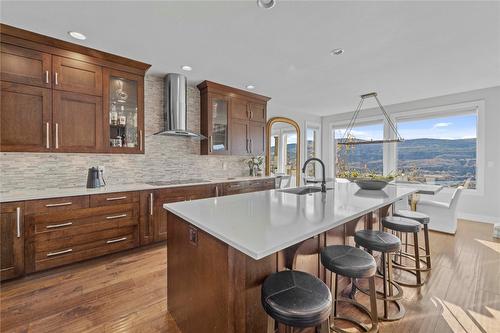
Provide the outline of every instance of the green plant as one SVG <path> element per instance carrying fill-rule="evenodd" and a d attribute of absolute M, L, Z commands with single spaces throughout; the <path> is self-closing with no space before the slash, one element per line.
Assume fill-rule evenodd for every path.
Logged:
<path fill-rule="evenodd" d="M 252 157 L 246 161 L 247 164 L 250 169 L 252 169 L 256 166 L 258 170 L 258 171 L 262 171 L 262 167 L 264 162 L 264 157 L 262 156 L 254 156 Z"/>

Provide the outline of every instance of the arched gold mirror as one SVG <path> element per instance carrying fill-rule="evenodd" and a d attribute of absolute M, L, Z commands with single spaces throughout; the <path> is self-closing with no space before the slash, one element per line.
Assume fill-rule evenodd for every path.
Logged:
<path fill-rule="evenodd" d="M 266 175 L 275 175 L 280 177 L 280 187 L 294 187 L 300 185 L 300 150 L 301 146 L 300 139 L 300 127 L 294 120 L 282 117 L 276 117 L 268 120 L 266 128 Z"/>

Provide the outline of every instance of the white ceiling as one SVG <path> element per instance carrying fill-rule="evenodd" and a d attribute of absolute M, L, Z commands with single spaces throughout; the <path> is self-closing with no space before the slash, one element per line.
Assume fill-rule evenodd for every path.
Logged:
<path fill-rule="evenodd" d="M 245 1 L 199 2 L 188 1 L 168 2 L 95 2 L 1 1 L 1 22 L 69 41 L 66 31 L 73 30 L 86 34 L 88 39 L 81 44 L 152 64 L 151 73 L 164 75 L 169 72 L 180 72 L 180 66 L 187 64 L 194 68 L 187 76 L 193 84 L 206 79 L 241 88 L 250 83 L 256 86 L 256 92 L 273 97 L 269 106 L 275 112 L 286 112 L 328 115 L 352 110 L 357 104 L 359 94 L 376 91 L 384 105 L 500 85 L 500 2 L 452 1 L 439 2 L 417 1 L 392 2 L 354 1 L 347 2 L 279 1 L 271 11 L 258 8 L 254 0 Z M 345 48 L 345 55 L 331 57 L 328 52 L 337 47 Z"/>

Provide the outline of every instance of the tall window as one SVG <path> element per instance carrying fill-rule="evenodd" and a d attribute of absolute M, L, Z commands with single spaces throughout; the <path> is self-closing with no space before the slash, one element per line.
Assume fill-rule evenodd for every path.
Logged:
<path fill-rule="evenodd" d="M 458 115 L 437 117 L 422 119 L 407 119 L 397 122 L 398 130 L 406 141 L 397 144 L 397 169 L 411 180 L 439 184 L 452 187 L 464 184 L 469 188 L 476 189 L 477 127 L 477 112 Z"/>
<path fill-rule="evenodd" d="M 306 132 L 306 159 L 315 157 L 319 157 L 319 148 L 320 132 L 319 127 L 307 127 Z M 316 171 L 317 163 L 311 163 L 307 166 L 306 175 L 309 177 L 316 177 Z"/>
<path fill-rule="evenodd" d="M 335 150 L 336 150 L 335 163 L 336 176 L 341 177 L 348 171 L 357 170 L 363 172 L 370 172 L 383 173 L 383 144 L 379 143 L 375 144 L 361 144 L 341 145 L 337 144 L 337 140 L 341 139 L 345 136 L 346 128 L 337 128 L 334 130 Z M 375 140 L 379 140 L 383 139 L 384 133 L 384 128 L 383 123 L 374 123 L 376 124 L 362 125 L 354 127 L 351 132 L 351 136 L 359 143 Z"/>

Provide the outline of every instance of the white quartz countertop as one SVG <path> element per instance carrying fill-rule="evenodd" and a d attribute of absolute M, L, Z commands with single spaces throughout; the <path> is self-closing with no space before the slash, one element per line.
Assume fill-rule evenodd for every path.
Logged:
<path fill-rule="evenodd" d="M 164 208 L 243 253 L 257 260 L 284 249 L 389 204 L 417 191 L 417 189 L 406 186 L 389 185 L 381 191 L 374 191 L 362 190 L 356 185 L 352 183 L 337 183 L 334 190 L 330 190 L 325 194 L 320 192 L 303 195 L 297 195 L 273 190 L 183 202 L 165 204 Z"/>
<path fill-rule="evenodd" d="M 170 185 L 153 185 L 145 183 L 135 183 L 116 185 L 107 185 L 103 187 L 91 189 L 84 187 L 58 188 L 49 188 L 41 190 L 22 190 L 16 191 L 0 192 L 0 202 L 6 202 L 21 201 L 43 199 L 75 196 L 100 194 L 122 192 L 132 191 L 151 190 L 165 188 L 213 184 L 267 179 L 276 177 L 272 176 L 260 176 L 258 177 L 237 177 L 221 179 L 214 178 L 195 183 L 191 182 L 187 183 L 182 183 Z"/>

